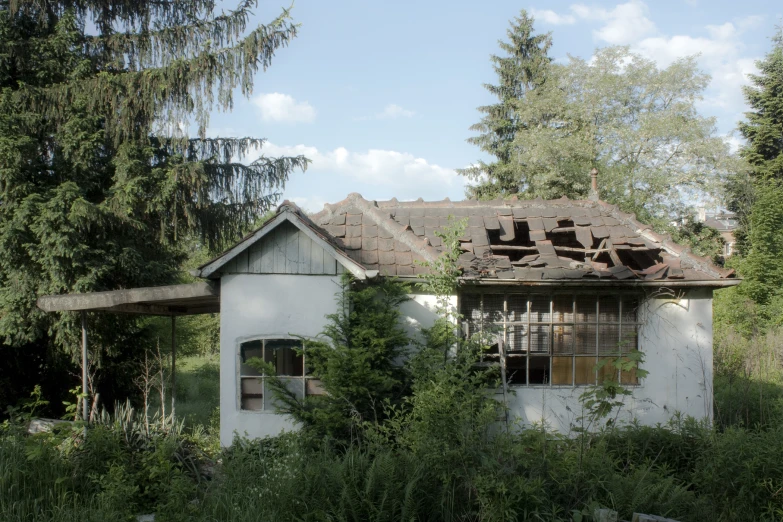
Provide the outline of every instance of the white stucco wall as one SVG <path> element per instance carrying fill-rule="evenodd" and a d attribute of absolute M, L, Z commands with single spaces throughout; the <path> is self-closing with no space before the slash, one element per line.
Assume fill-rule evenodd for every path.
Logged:
<path fill-rule="evenodd" d="M 251 437 L 274 435 L 297 428 L 287 417 L 271 412 L 241 411 L 239 407 L 238 383 L 240 343 L 260 337 L 317 336 L 326 324 L 325 316 L 336 310 L 335 294 L 339 291 L 339 276 L 241 274 L 224 276 L 221 282 L 221 444 L 230 445 L 235 434 Z M 699 418 L 712 418 L 712 293 L 710 289 L 680 290 L 678 298 L 662 297 L 648 299 L 641 307 L 639 318 L 644 323 L 639 332 L 639 349 L 647 356 L 643 368 L 650 372 L 639 386 L 633 387 L 633 396 L 626 398 L 619 417 L 620 421 L 636 420 L 647 425 L 667 422 L 676 411 Z M 509 405 L 511 418 L 523 426 L 542 423 L 565 434 L 583 413 L 579 399 L 586 387 L 519 386 L 510 388 Z M 430 327 L 436 318 L 436 299 L 429 295 L 416 294 L 400 308 L 409 334 L 415 335 L 421 327 Z M 457 298 L 451 297 L 450 305 L 456 308 Z"/>
<path fill-rule="evenodd" d="M 221 346 L 220 369 L 220 436 L 222 445 L 230 445 L 235 433 L 249 437 L 261 437 L 295 429 L 294 423 L 284 416 L 266 411 L 260 412 L 240 410 L 238 388 L 239 362 L 239 345 L 243 342 L 258 338 L 288 337 L 290 334 L 315 337 L 322 331 L 326 321 L 325 315 L 332 313 L 336 310 L 335 295 L 340 287 L 340 276 L 295 275 L 238 274 L 222 276 L 221 281 Z"/>
<path fill-rule="evenodd" d="M 625 406 L 619 410 L 618 422 L 626 422 L 634 419 L 645 425 L 665 423 L 677 412 L 699 418 L 712 420 L 712 362 L 712 291 L 708 289 L 677 290 L 678 298 L 662 297 L 649 299 L 641 306 L 640 319 L 644 324 L 639 330 L 639 349 L 646 355 L 642 367 L 650 373 L 638 386 L 632 387 L 633 395 L 625 398 Z M 540 424 L 567 434 L 584 414 L 579 398 L 586 387 L 532 387 L 513 387 L 509 402 L 511 419 L 525 426 Z"/>
<path fill-rule="evenodd" d="M 220 372 L 220 439 L 224 446 L 230 445 L 235 433 L 246 437 L 264 437 L 296 429 L 295 425 L 288 417 L 269 411 L 244 411 L 239 408 L 239 346 L 243 342 L 259 338 L 287 337 L 291 335 L 314 337 L 322 332 L 326 323 L 326 315 L 336 312 L 336 295 L 340 289 L 340 276 L 238 274 L 223 276 L 221 280 L 221 349 Z M 437 317 L 435 310 L 437 303 L 433 296 L 417 294 L 401 306 L 402 320 L 409 335 L 413 336 L 423 327 L 430 327 Z M 451 306 L 456 306 L 456 296 L 450 300 Z"/>

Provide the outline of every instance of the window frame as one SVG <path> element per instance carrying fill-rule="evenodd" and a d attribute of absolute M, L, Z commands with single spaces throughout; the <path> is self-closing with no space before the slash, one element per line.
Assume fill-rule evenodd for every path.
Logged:
<path fill-rule="evenodd" d="M 243 374 L 243 348 L 246 344 L 261 341 L 261 358 L 266 361 L 266 346 L 268 342 L 277 341 L 295 341 L 302 352 L 302 375 L 280 375 L 276 376 L 292 381 L 301 380 L 302 396 L 313 395 L 307 393 L 308 387 L 308 381 L 319 382 L 314 376 L 308 374 L 306 352 L 303 338 L 288 335 L 267 335 L 244 338 L 236 344 L 236 387 L 237 409 L 240 413 L 259 414 L 278 414 L 273 404 L 267 404 L 267 375 L 261 373 L 257 375 L 251 375 Z M 262 392 L 259 397 L 262 401 L 262 409 L 247 409 L 243 407 L 243 401 L 248 394 L 243 393 L 243 380 L 257 379 L 261 384 Z"/>
<path fill-rule="evenodd" d="M 645 297 L 642 291 L 627 289 L 604 289 L 516 290 L 500 290 L 490 287 L 463 289 L 458 293 L 459 327 L 463 336 L 484 331 L 486 324 L 500 328 L 490 334 L 498 336 L 498 351 L 487 357 L 496 360 L 500 365 L 508 387 L 550 387 L 567 388 L 586 387 L 598 385 L 602 370 L 594 368 L 603 358 L 615 358 L 639 349 L 641 327 L 645 324 L 641 319 L 641 312 Z M 577 354 L 576 327 L 594 325 L 596 332 L 594 354 Z M 569 384 L 553 384 L 553 367 L 555 357 L 567 357 L 571 359 L 571 379 Z M 475 332 L 468 331 L 471 322 L 463 308 L 464 298 L 469 295 L 480 298 L 480 328 Z M 548 383 L 530 383 L 531 357 L 546 357 L 548 361 Z M 596 361 L 593 369 L 594 383 L 576 383 L 577 357 L 584 358 L 592 357 Z M 508 358 L 525 357 L 525 383 L 511 383 L 507 376 Z M 486 295 L 500 296 L 503 302 L 502 321 L 488 320 L 484 305 Z M 558 326 L 571 328 L 571 352 L 558 354 L 555 350 L 555 330 Z M 577 300 L 581 297 L 588 297 L 595 301 L 595 317 L 593 321 L 577 321 Z M 602 325 L 616 328 L 618 348 L 616 353 L 601 352 Z M 525 328 L 526 347 L 523 354 L 513 353 L 519 350 L 508 350 L 509 328 Z M 571 321 L 555 320 L 555 299 L 563 296 L 571 296 Z M 607 297 L 615 298 L 617 302 L 617 321 L 601 321 L 600 300 Z M 536 351 L 532 345 L 531 326 L 546 326 L 548 351 Z M 548 321 L 533 321 L 532 300 L 543 297 L 549 300 Z M 524 315 L 524 320 L 509 320 L 509 300 L 511 296 L 523 297 L 526 303 L 524 312 L 516 312 Z M 634 325 L 635 345 L 623 351 L 620 345 L 624 335 L 624 327 Z M 624 303 L 636 301 L 635 320 L 630 322 L 625 318 Z M 642 385 L 642 379 L 634 375 L 635 382 L 623 382 L 623 373 L 618 368 L 616 378 L 623 386 L 637 387 Z M 486 365 L 486 359 L 482 357 L 482 363 Z"/>

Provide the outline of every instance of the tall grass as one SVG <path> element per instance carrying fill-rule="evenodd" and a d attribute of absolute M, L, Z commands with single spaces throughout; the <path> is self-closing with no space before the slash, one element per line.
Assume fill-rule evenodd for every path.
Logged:
<path fill-rule="evenodd" d="M 531 430 L 497 437 L 495 446 L 485 449 L 479 461 L 470 456 L 463 468 L 456 459 L 449 475 L 430 465 L 436 455 L 427 455 L 424 444 L 416 451 L 390 445 L 355 445 L 337 448 L 295 434 L 259 441 L 237 440 L 233 447 L 215 456 L 192 447 L 203 443 L 174 429 L 145 432 L 138 424 L 117 418 L 90 429 L 84 441 L 79 430 L 31 437 L 7 426 L 0 432 L 0 521 L 132 520 L 136 514 L 155 512 L 159 521 L 291 521 L 298 520 L 382 521 L 403 520 L 452 521 L 546 520 L 551 521 L 590 520 L 593 507 L 613 507 L 627 520 L 636 511 L 666 516 L 682 521 L 734 521 L 779 520 L 783 515 L 783 428 L 752 431 L 732 427 L 720 432 L 690 420 L 663 427 L 628 426 L 608 433 L 569 439 Z"/>
<path fill-rule="evenodd" d="M 715 418 L 717 429 L 724 429 L 735 426 L 742 426 L 752 429 L 763 429 L 779 425 L 783 420 L 783 328 L 776 328 L 763 333 L 756 333 L 750 336 L 744 336 L 732 329 L 725 329 L 717 334 L 714 349 L 714 384 Z"/>

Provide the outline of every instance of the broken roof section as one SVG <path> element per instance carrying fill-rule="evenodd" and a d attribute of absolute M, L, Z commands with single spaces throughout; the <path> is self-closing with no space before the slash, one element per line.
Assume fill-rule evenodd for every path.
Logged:
<path fill-rule="evenodd" d="M 708 258 L 700 257 L 636 220 L 633 215 L 621 212 L 617 207 L 600 201 L 544 200 L 523 201 L 513 198 L 505 200 L 452 202 L 448 199 L 438 202 L 368 201 L 355 192 L 341 202 L 326 205 L 322 211 L 307 217 L 295 204 L 285 201 L 276 215 L 229 250 L 198 269 L 195 276 L 218 278 L 223 266 L 286 219 L 328 248 L 344 267 L 362 279 L 376 276 L 415 276 L 428 270 L 422 263 L 436 260 L 443 252 L 442 240 L 436 233 L 442 231 L 454 220 L 464 220 L 467 227 L 459 243 L 463 252 L 458 261 L 465 281 L 483 282 L 502 281 L 528 284 L 610 282 L 684 285 L 730 286 L 738 283 L 733 271 L 714 266 Z"/>
<path fill-rule="evenodd" d="M 378 270 L 382 276 L 407 276 L 427 271 L 415 261 L 432 261 L 442 253 L 441 239 L 435 233 L 446 228 L 451 219 L 465 220 L 467 225 L 461 243 L 460 267 L 466 280 L 513 280 L 524 282 L 555 280 L 714 282 L 714 287 L 737 284 L 733 271 L 717 267 L 707 258 L 698 256 L 636 220 L 634 215 L 621 212 L 616 206 L 600 201 L 575 201 L 567 199 L 522 201 L 515 198 L 505 200 L 452 202 L 448 200 L 434 202 L 369 201 L 354 193 L 310 217 L 346 254 L 369 270 Z"/>

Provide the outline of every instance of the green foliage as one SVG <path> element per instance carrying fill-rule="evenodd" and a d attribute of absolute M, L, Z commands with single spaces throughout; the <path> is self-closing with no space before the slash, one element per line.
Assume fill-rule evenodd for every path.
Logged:
<path fill-rule="evenodd" d="M 128 405 L 119 405 L 112 416 L 104 412 L 85 435 L 78 425 L 59 425 L 51 432 L 26 437 L 20 432 L 25 426 L 7 423 L 0 427 L 0 517 L 4 520 L 128 520 L 137 513 L 157 511 L 164 520 L 196 514 L 191 503 L 203 481 L 205 463 L 209 455 L 204 451 L 212 445 L 202 432 L 184 433 L 181 425 L 169 423 L 162 427 L 157 422 L 149 425 Z"/>
<path fill-rule="evenodd" d="M 779 519 L 783 511 L 779 490 L 783 477 L 783 435 L 779 418 L 769 429 L 755 431 L 733 427 L 718 432 L 692 419 L 675 418 L 668 426 L 620 425 L 608 432 L 564 437 L 538 430 L 487 431 L 497 410 L 461 412 L 475 403 L 480 382 L 468 396 L 452 392 L 466 387 L 457 379 L 442 379 L 445 369 L 431 371 L 432 383 L 419 382 L 411 397 L 413 415 L 395 416 L 383 425 L 374 425 L 365 439 L 339 448 L 307 431 L 254 441 L 237 438 L 233 446 L 217 454 L 212 440 L 198 432 L 187 434 L 177 425 L 153 423 L 149 428 L 130 408 L 119 408 L 114 416 L 105 416 L 83 437 L 81 428 L 61 427 L 52 433 L 24 436 L 23 427 L 7 422 L 0 427 L 0 520 L 72 521 L 97 520 L 133 520 L 136 514 L 154 512 L 161 521 L 352 520 L 504 521 L 508 520 L 589 521 L 599 506 L 617 510 L 621 519 L 630 520 L 633 512 L 651 513 L 684 521 L 746 522 Z"/>
<path fill-rule="evenodd" d="M 310 375 L 320 380 L 326 395 L 299 398 L 287 388 L 286 381 L 267 376 L 280 401 L 279 410 L 292 416 L 306 430 L 345 442 L 358 435 L 356 428 L 364 422 L 383 423 L 387 406 L 399 404 L 407 392 L 409 384 L 408 373 L 401 361 L 406 352 L 410 341 L 402 326 L 399 306 L 407 300 L 407 285 L 385 278 L 375 282 L 359 282 L 347 273 L 342 276 L 342 287 L 337 296 L 337 312 L 328 316 L 328 322 L 322 335 L 325 339 L 304 339 L 304 351 Z M 274 376 L 276 372 L 262 361 L 250 359 L 249 364 L 254 364 L 264 373 Z"/>
<path fill-rule="evenodd" d="M 755 430 L 767 430 L 778 426 L 783 420 L 783 354 L 780 349 L 783 344 L 783 332 L 779 327 L 768 329 L 762 332 L 757 330 L 743 331 L 733 329 L 729 326 L 722 325 L 714 345 L 714 384 L 715 420 L 718 429 L 723 430 L 732 427 L 742 427 Z M 752 303 L 748 308 L 753 309 Z"/>
<path fill-rule="evenodd" d="M 518 105 L 525 102 L 530 92 L 545 82 L 547 68 L 551 61 L 548 52 L 551 46 L 551 33 L 536 35 L 533 27 L 534 19 L 523 9 L 507 31 L 508 41 L 500 41 L 499 45 L 505 56 L 491 55 L 493 68 L 498 77 L 498 85 L 485 84 L 485 88 L 498 99 L 497 103 L 477 108 L 483 115 L 482 120 L 469 129 L 481 134 L 468 138 L 468 142 L 478 146 L 482 151 L 496 158 L 491 164 L 479 161 L 477 165 L 458 171 L 478 184 L 468 188 L 469 196 L 481 198 L 514 194 L 519 191 L 520 180 L 524 173 L 520 171 L 520 165 L 512 159 L 516 152 L 513 142 L 517 134 L 526 131 L 538 122 L 523 117 L 516 109 Z M 484 172 L 489 179 L 484 180 Z"/>
<path fill-rule="evenodd" d="M 739 123 L 740 132 L 748 144 L 740 149 L 740 155 L 747 163 L 746 168 L 737 171 L 728 184 L 729 208 L 738 214 L 739 228 L 735 234 L 737 239 L 736 250 L 738 258 L 732 262 L 744 280 L 743 284 L 732 294 L 736 306 L 745 299 L 757 304 L 756 315 L 760 330 L 779 324 L 783 315 L 783 294 L 780 287 L 783 282 L 783 185 L 783 102 L 780 93 L 783 88 L 783 29 L 779 29 L 773 40 L 772 48 L 765 58 L 757 62 L 759 74 L 750 76 L 751 85 L 743 88 L 750 111 L 745 113 L 745 120 Z"/>
<path fill-rule="evenodd" d="M 664 220 L 654 220 L 653 222 L 657 229 L 665 233 L 669 233 L 674 241 L 682 245 L 688 245 L 693 253 L 697 255 L 710 258 L 715 265 L 723 265 L 725 261 L 723 254 L 725 241 L 719 231 L 695 219 L 693 215 L 682 216 L 679 226 L 674 226 Z"/>
<path fill-rule="evenodd" d="M 714 119 L 698 115 L 696 105 L 710 78 L 697 70 L 695 58 L 682 59 L 661 70 L 652 62 L 621 47 L 600 48 L 590 61 L 571 56 L 566 64 L 549 63 L 544 57 L 551 42 L 549 35 L 531 38 L 531 20 L 524 16 L 518 29 L 529 39 L 523 48 L 536 67 L 528 66 L 534 76 L 517 91 L 503 91 L 503 103 L 480 109 L 488 115 L 476 129 L 485 133 L 472 141 L 491 154 L 502 151 L 497 164 L 477 166 L 460 172 L 480 181 L 473 194 L 489 198 L 519 193 L 521 197 L 555 199 L 564 196 L 576 199 L 587 198 L 590 188 L 589 168 L 598 168 L 601 198 L 639 216 L 646 221 L 660 220 L 662 224 L 690 213 L 694 194 L 717 194 L 722 182 L 737 166 L 724 141 L 715 135 Z M 501 139 L 492 140 L 496 129 L 507 131 Z M 501 126 L 492 121 L 508 122 Z"/>
<path fill-rule="evenodd" d="M 263 139 L 206 138 L 205 132 L 212 109 L 230 110 L 236 89 L 246 97 L 251 91 L 256 73 L 270 65 L 275 52 L 296 37 L 297 29 L 286 10 L 268 25 L 247 28 L 254 0 L 239 0 L 233 11 L 220 12 L 211 0 L 188 2 L 93 2 L 0 0 L 0 229 L 0 337 L 6 357 L 41 351 L 49 361 L 54 350 L 73 355 L 79 345 L 78 318 L 73 314 L 45 314 L 34 305 L 38 296 L 177 283 L 185 248 L 196 240 L 213 250 L 236 238 L 275 202 L 290 173 L 307 165 L 305 157 L 260 158 L 250 163 L 243 161 L 263 146 Z M 92 346 L 103 350 L 92 363 L 102 367 L 98 385 L 107 404 L 129 387 L 136 350 L 125 349 L 146 342 L 135 319 L 107 315 L 90 319 Z M 27 358 L 15 366 L 35 380 L 38 362 Z M 197 125 L 197 138 L 187 136 L 191 120 Z M 54 371 L 48 369 L 41 380 L 55 382 Z M 91 21 L 95 21 L 95 35 L 87 31 Z M 12 347 L 25 348 L 19 352 L 7 351 Z"/>
<path fill-rule="evenodd" d="M 571 57 L 568 64 L 550 66 L 551 78 L 517 109 L 526 117 L 544 121 L 532 131 L 518 134 L 515 143 L 518 153 L 515 157 L 527 174 L 522 184 L 525 197 L 557 198 L 564 195 L 573 198 L 586 198 L 589 188 L 588 167 L 598 168 L 601 198 L 645 219 L 664 218 L 682 214 L 688 204 L 682 195 L 697 192 L 713 194 L 730 166 L 728 148 L 722 139 L 715 136 L 714 120 L 700 116 L 694 107 L 710 78 L 698 71 L 694 58 L 678 60 L 662 71 L 652 62 L 621 47 L 599 49 L 591 61 Z"/>
<path fill-rule="evenodd" d="M 624 405 L 624 398 L 633 395 L 633 391 L 619 382 L 616 377 L 607 377 L 601 383 L 590 387 L 580 395 L 579 399 L 586 411 L 586 415 L 581 420 L 581 425 L 573 427 L 577 431 L 593 429 L 601 419 L 606 419 L 606 426 L 613 426 L 616 419 L 609 416 L 614 411 L 619 413 L 619 408 Z M 630 372 L 634 371 L 639 379 L 643 379 L 649 373 L 641 367 L 644 360 L 644 354 L 637 350 L 633 350 L 628 353 L 616 358 L 604 358 L 595 365 L 599 375 L 603 367 L 610 366 L 615 376 L 620 372 Z"/>

